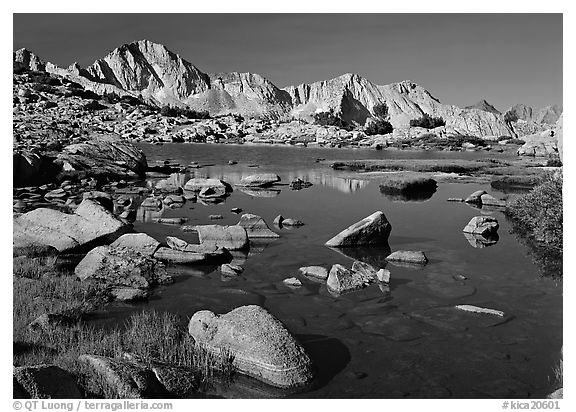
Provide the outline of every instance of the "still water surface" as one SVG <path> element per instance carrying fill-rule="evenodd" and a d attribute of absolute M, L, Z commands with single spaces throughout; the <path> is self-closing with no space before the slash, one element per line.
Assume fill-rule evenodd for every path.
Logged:
<path fill-rule="evenodd" d="M 188 217 L 188 224 L 237 224 L 239 216 L 230 212 L 234 206 L 263 217 L 270 227 L 281 235 L 277 240 L 253 243 L 247 255 L 235 254 L 235 260 L 245 268 L 244 274 L 234 279 L 222 277 L 216 266 L 170 268 L 177 276 L 175 284 L 157 289 L 152 299 L 143 304 L 115 304 L 107 308 L 103 322 L 117 322 L 144 308 L 176 313 L 186 318 L 205 308 L 221 314 L 241 305 L 258 304 L 268 309 L 297 336 L 309 352 L 320 372 L 313 388 L 303 393 L 286 394 L 250 383 L 250 390 L 241 384 L 223 395 L 246 396 L 283 396 L 313 398 L 428 398 L 541 397 L 553 390 L 553 372 L 562 348 L 562 282 L 540 277 L 525 248 L 511 232 L 510 224 L 501 212 L 476 209 L 465 204 L 446 202 L 448 197 L 464 197 L 481 188 L 500 198 L 506 195 L 481 184 L 440 184 L 436 193 L 428 200 L 415 202 L 381 195 L 377 180 L 350 179 L 314 160 L 321 157 L 330 160 L 373 158 L 480 158 L 479 153 L 462 153 L 319 149 L 280 147 L 169 144 L 161 146 L 141 145 L 150 163 L 167 160 L 186 166 L 194 161 L 204 166 L 183 177 L 218 177 L 233 184 L 246 175 L 266 171 L 276 172 L 285 184 L 298 177 L 312 182 L 314 186 L 298 191 L 283 185 L 262 193 L 236 189 L 222 204 L 187 203 L 181 208 L 154 213 L 139 211 L 134 230 L 147 233 L 162 241 L 168 234 L 196 243 L 196 234 L 182 232 L 178 226 L 153 224 L 152 217 Z M 385 213 L 392 226 L 388 247 L 393 250 L 423 250 L 430 260 L 425 267 L 401 267 L 383 262 L 390 251 L 385 247 L 336 250 L 323 246 L 334 234 L 379 209 Z M 297 272 L 300 266 L 342 264 L 349 267 L 356 258 L 391 270 L 390 291 L 378 284 L 337 298 L 328 293 L 324 284 L 303 277 Z M 500 223 L 498 243 L 488 248 L 474 248 L 461 231 L 472 217 L 482 214 L 494 215 Z M 455 304 L 470 304 L 504 311 L 508 315 L 502 319 L 449 310 Z M 272 221 L 278 214 L 302 220 L 307 225 L 290 230 L 274 228 Z M 289 288 L 281 281 L 296 275 L 304 284 L 299 288 Z M 212 222 L 208 216 L 220 213 L 225 219 Z M 230 159 L 239 163 L 228 165 Z"/>

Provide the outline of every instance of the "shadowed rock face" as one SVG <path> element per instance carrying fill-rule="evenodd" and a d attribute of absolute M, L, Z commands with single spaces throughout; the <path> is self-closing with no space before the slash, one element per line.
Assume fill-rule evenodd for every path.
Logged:
<path fill-rule="evenodd" d="M 58 156 L 56 162 L 62 165 L 63 171 L 89 171 L 94 174 L 103 174 L 107 176 L 145 176 L 146 170 L 148 166 L 144 153 L 129 142 L 122 139 L 118 136 L 114 135 L 98 135 L 85 142 L 67 146 Z"/>
<path fill-rule="evenodd" d="M 78 399 L 82 397 L 73 375 L 66 371 L 54 365 L 48 365 L 44 364 L 42 365 L 15 367 L 13 371 L 14 389 L 14 398 L 20 399 L 24 398 L 43 399 Z"/>
<path fill-rule="evenodd" d="M 288 331 L 281 322 L 264 309 L 255 305 L 241 306 L 223 315 L 217 315 L 210 311 L 203 310 L 195 313 L 189 322 L 189 332 L 198 344 L 205 346 L 210 351 L 216 352 L 227 351 L 234 357 L 233 363 L 239 372 L 256 378 L 274 386 L 285 388 L 289 388 L 307 385 L 313 378 L 312 362 L 302 347 Z"/>

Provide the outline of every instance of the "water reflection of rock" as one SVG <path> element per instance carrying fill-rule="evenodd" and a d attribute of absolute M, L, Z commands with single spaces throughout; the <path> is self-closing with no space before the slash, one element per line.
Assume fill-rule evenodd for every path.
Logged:
<path fill-rule="evenodd" d="M 466 233 L 464 232 L 463 234 L 471 246 L 475 248 L 484 248 L 495 245 L 498 242 L 499 238 L 497 234 L 495 234 L 489 237 L 485 237 L 481 235 L 477 234 Z"/>
<path fill-rule="evenodd" d="M 409 202 L 421 202 L 425 201 L 429 199 L 433 196 L 436 191 L 436 188 L 430 189 L 407 190 L 399 191 L 390 189 L 386 187 L 380 186 L 380 190 L 381 194 L 387 198 L 392 201 Z"/>
<path fill-rule="evenodd" d="M 154 222 L 154 218 L 155 219 L 161 218 L 165 210 L 164 206 L 160 209 L 149 208 L 143 207 L 138 207 L 136 215 L 136 220 L 143 222 Z"/>
<path fill-rule="evenodd" d="M 377 268 L 385 268 L 388 263 L 385 258 L 390 255 L 391 251 L 389 244 L 388 243 L 370 247 L 357 247 L 335 248 L 330 247 L 330 249 L 335 251 L 349 258 L 367 263 Z"/>
<path fill-rule="evenodd" d="M 239 183 L 245 177 L 255 173 L 253 170 L 227 170 L 227 166 L 217 166 L 212 168 L 191 170 L 186 173 L 176 173 L 170 176 L 166 179 L 151 179 L 148 185 L 168 190 L 179 185 L 183 186 L 190 178 L 215 178 L 223 180 L 232 185 Z M 285 174 L 281 174 L 284 183 L 288 183 L 298 178 L 313 183 L 313 185 L 321 185 L 330 187 L 345 193 L 352 193 L 365 187 L 369 184 L 368 180 L 357 179 L 337 176 L 330 170 L 318 170 L 305 169 L 301 170 L 290 171 Z"/>
<path fill-rule="evenodd" d="M 239 190 L 244 193 L 248 195 L 253 197 L 270 198 L 276 197 L 280 194 L 281 190 L 280 189 L 262 188 L 240 188 Z"/>

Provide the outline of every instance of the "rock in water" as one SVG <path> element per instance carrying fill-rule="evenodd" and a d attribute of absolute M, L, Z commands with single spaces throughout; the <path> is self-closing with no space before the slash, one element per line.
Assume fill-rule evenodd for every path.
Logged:
<path fill-rule="evenodd" d="M 496 234 L 499 227 L 497 219 L 493 217 L 489 216 L 477 216 L 473 217 L 463 230 L 464 232 L 469 233 L 480 235 L 487 237 Z"/>
<path fill-rule="evenodd" d="M 61 252 L 68 252 L 90 244 L 103 243 L 113 240 L 128 230 L 129 226 L 117 218 L 98 203 L 86 198 L 78 207 L 73 214 L 66 214 L 52 209 L 40 208 L 24 214 L 13 220 L 13 244 L 15 248 L 33 245 L 42 246 L 53 246 Z"/>
<path fill-rule="evenodd" d="M 481 202 L 482 206 L 491 206 L 502 207 L 506 207 L 506 201 L 498 199 L 488 194 L 485 194 L 481 195 Z"/>
<path fill-rule="evenodd" d="M 114 247 L 123 247 L 127 248 L 132 249 L 146 256 L 152 256 L 161 244 L 157 240 L 148 235 L 144 233 L 129 233 L 121 236 L 109 246 Z"/>
<path fill-rule="evenodd" d="M 227 183 L 219 179 L 201 178 L 193 178 L 188 180 L 184 186 L 184 190 L 196 192 L 200 192 L 204 189 L 211 188 L 227 193 L 233 191 L 232 187 Z"/>
<path fill-rule="evenodd" d="M 74 376 L 68 372 L 55 365 L 42 364 L 41 365 L 14 367 L 13 372 L 14 381 L 19 385 L 20 390 L 26 393 L 19 394 L 18 398 L 47 399 L 78 399 L 82 397 Z"/>
<path fill-rule="evenodd" d="M 278 234 L 270 230 L 270 229 L 265 222 L 260 216 L 252 214 L 243 214 L 240 219 L 239 223 L 237 225 L 245 228 L 249 239 L 256 238 L 276 238 L 280 237 Z"/>
<path fill-rule="evenodd" d="M 298 279 L 294 277 L 290 277 L 292 278 L 287 278 L 283 280 L 283 283 L 288 286 L 291 287 L 300 287 L 302 286 L 302 282 Z"/>
<path fill-rule="evenodd" d="M 271 173 L 262 173 L 264 174 L 259 174 L 247 176 L 242 178 L 241 181 L 236 185 L 247 187 L 264 187 L 269 186 L 281 181 L 280 177 L 278 175 Z"/>
<path fill-rule="evenodd" d="M 483 190 L 478 190 L 468 196 L 464 201 L 467 203 L 474 203 L 481 204 L 481 196 L 485 194 L 487 194 L 487 192 Z"/>
<path fill-rule="evenodd" d="M 327 281 L 327 286 L 328 290 L 336 294 L 340 294 L 364 288 L 370 283 L 362 274 L 350 270 L 339 264 L 334 264 L 329 273 Z"/>
<path fill-rule="evenodd" d="M 308 384 L 313 378 L 312 362 L 306 352 L 280 321 L 264 309 L 255 305 L 241 306 L 223 315 L 217 315 L 210 311 L 204 310 L 195 313 L 189 322 L 189 332 L 196 342 L 212 352 L 219 353 L 223 351 L 230 353 L 233 357 L 233 364 L 239 372 L 263 381 L 271 385 L 283 388 L 290 388 Z"/>
<path fill-rule="evenodd" d="M 387 243 L 391 230 L 391 226 L 383 212 L 378 211 L 356 223 L 341 232 L 325 243 L 326 246 L 337 247 L 346 247 L 364 245 L 370 245 L 383 244 Z"/>
<path fill-rule="evenodd" d="M 303 267 L 299 268 L 299 271 L 304 275 L 308 277 L 310 277 L 322 280 L 326 280 L 328 277 L 328 271 L 326 268 L 319 266 L 309 266 L 307 267 Z"/>
<path fill-rule="evenodd" d="M 62 152 L 57 156 L 56 162 L 62 165 L 63 170 L 68 171 L 84 171 L 94 174 L 119 177 L 124 176 L 133 176 L 144 177 L 147 167 L 147 162 L 144 153 L 129 142 L 115 135 L 98 135 L 93 137 L 85 142 L 71 145 L 64 148 Z"/>
<path fill-rule="evenodd" d="M 232 260 L 232 256 L 226 249 L 222 248 L 213 249 L 213 250 L 202 245 L 189 245 L 192 246 L 198 246 L 197 251 L 177 250 L 165 247 L 161 247 L 155 252 L 154 257 L 159 260 L 175 264 L 203 264 L 229 261 Z"/>
<path fill-rule="evenodd" d="M 229 264 L 222 264 L 220 268 L 221 273 L 226 276 L 233 276 L 231 277 L 239 276 L 244 270 L 241 266 L 237 265 Z"/>
<path fill-rule="evenodd" d="M 461 310 L 476 313 L 487 314 L 502 317 L 506 316 L 505 315 L 505 313 L 501 311 L 497 310 L 479 307 L 471 305 L 456 305 L 455 308 Z"/>
<path fill-rule="evenodd" d="M 200 243 L 206 246 L 211 246 L 222 247 L 231 250 L 240 250 L 248 247 L 248 237 L 246 229 L 240 226 L 201 225 L 194 227 L 198 234 Z"/>
<path fill-rule="evenodd" d="M 415 264 L 424 265 L 429 261 L 423 251 L 406 251 L 402 250 L 400 251 L 396 251 L 389 255 L 386 260 L 390 261 L 408 263 Z"/>

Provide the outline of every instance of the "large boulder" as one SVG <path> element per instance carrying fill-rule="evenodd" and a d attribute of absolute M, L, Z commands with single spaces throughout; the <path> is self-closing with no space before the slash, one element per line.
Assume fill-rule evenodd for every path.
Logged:
<path fill-rule="evenodd" d="M 558 151 L 557 138 L 554 130 L 550 129 L 544 131 L 524 136 L 521 138 L 526 143 L 517 150 L 517 155 L 534 156 L 547 156 L 551 154 L 556 154 Z"/>
<path fill-rule="evenodd" d="M 57 366 L 53 365 L 44 364 L 40 365 L 15 367 L 13 368 L 13 378 L 15 385 L 14 390 L 19 389 L 18 393 L 15 393 L 15 398 L 52 399 L 77 399 L 82 397 L 73 375 Z"/>
<path fill-rule="evenodd" d="M 276 183 L 281 181 L 281 178 L 277 175 L 273 173 L 263 173 L 259 174 L 251 175 L 243 177 L 237 185 L 247 187 L 263 187 L 270 186 Z"/>
<path fill-rule="evenodd" d="M 129 226 L 117 218 L 100 204 L 89 199 L 84 199 L 73 214 L 67 214 L 53 209 L 41 208 L 33 210 L 14 219 L 13 224 L 13 244 L 15 248 L 34 245 L 39 246 L 52 246 L 61 252 L 67 252 L 99 243 L 106 243 L 115 239 L 122 234 L 129 230 Z"/>
<path fill-rule="evenodd" d="M 243 227 L 246 231 L 249 239 L 256 238 L 276 238 L 280 237 L 277 233 L 273 232 L 267 225 L 265 221 L 260 216 L 252 214 L 243 214 L 240 219 L 239 223 L 236 225 Z"/>
<path fill-rule="evenodd" d="M 144 233 L 129 233 L 121 236 L 110 245 L 112 248 L 121 247 L 132 249 L 146 256 L 153 256 L 155 252 L 161 244 L 157 240 L 148 235 Z"/>
<path fill-rule="evenodd" d="M 128 176 L 132 177 L 137 176 L 144 177 L 148 166 L 144 153 L 129 142 L 115 135 L 97 135 L 84 142 L 70 145 L 64 148 L 62 152 L 57 156 L 56 162 L 62 165 L 63 171 L 84 171 L 91 174 L 111 176 Z"/>
<path fill-rule="evenodd" d="M 339 264 L 334 264 L 329 273 L 327 281 L 327 286 L 328 290 L 336 294 L 341 294 L 361 289 L 367 286 L 375 280 L 375 277 L 369 277 L 362 271 L 358 271 L 350 270 Z"/>
<path fill-rule="evenodd" d="M 247 232 L 245 228 L 241 226 L 231 226 L 209 225 L 200 225 L 194 227 L 198 234 L 199 240 L 201 244 L 207 247 L 212 246 L 225 248 L 229 250 L 240 250 L 248 247 L 249 243 Z"/>
<path fill-rule="evenodd" d="M 493 217 L 489 216 L 477 216 L 472 218 L 468 224 L 464 227 L 463 232 L 472 234 L 481 235 L 485 237 L 489 237 L 496 234 L 499 227 L 497 219 Z"/>
<path fill-rule="evenodd" d="M 387 244 L 388 238 L 391 231 L 391 226 L 383 212 L 378 211 L 350 226 L 326 242 L 324 245 L 334 247 L 347 247 L 363 245 Z"/>
<path fill-rule="evenodd" d="M 291 388 L 307 384 L 313 379 L 313 369 L 311 360 L 303 348 L 290 333 L 281 322 L 263 308 L 254 305 L 240 307 L 222 315 L 217 315 L 207 310 L 196 312 L 192 317 L 189 324 L 189 332 L 196 342 L 212 352 L 220 354 L 223 350 L 233 356 L 233 364 L 240 373 L 248 375 L 274 386 L 284 388 Z"/>
<path fill-rule="evenodd" d="M 112 294 L 118 296 L 114 291 L 117 289 L 122 292 L 122 296 L 126 296 L 126 288 L 138 290 L 146 290 L 155 285 L 169 283 L 173 280 L 167 274 L 164 264 L 152 257 L 144 255 L 132 249 L 121 247 L 100 246 L 93 249 L 82 259 L 75 269 L 75 274 L 82 280 L 93 280 L 103 284 L 112 290 Z"/>

